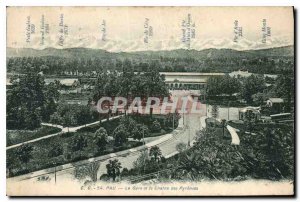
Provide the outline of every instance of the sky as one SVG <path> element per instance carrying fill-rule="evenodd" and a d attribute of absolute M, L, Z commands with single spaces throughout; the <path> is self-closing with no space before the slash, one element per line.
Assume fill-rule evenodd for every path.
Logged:
<path fill-rule="evenodd" d="M 230 48 L 238 50 L 258 49 L 293 45 L 294 31 L 293 8 L 289 7 L 7 7 L 7 47 L 43 49 L 51 47 L 60 49 L 77 47 L 103 49 L 112 52 L 126 52 L 150 50 L 170 50 L 182 48 L 200 50 L 210 48 Z M 187 35 L 194 35 L 188 43 L 183 41 L 188 39 Z M 268 31 L 262 31 L 263 26 L 266 30 L 270 29 L 270 36 L 266 36 Z M 190 26 L 187 26 L 188 19 L 190 19 Z M 59 32 L 63 27 L 64 33 Z M 152 33 L 147 35 L 145 32 Z"/>

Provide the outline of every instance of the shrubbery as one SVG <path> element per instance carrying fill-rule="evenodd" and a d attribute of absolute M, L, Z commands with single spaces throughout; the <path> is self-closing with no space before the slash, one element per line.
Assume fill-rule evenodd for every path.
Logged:
<path fill-rule="evenodd" d="M 82 125 L 93 122 L 98 120 L 98 113 L 89 106 L 77 105 L 73 104 L 73 105 L 64 104 L 60 104 L 57 108 L 57 112 L 56 112 L 50 116 L 50 122 L 54 124 L 59 124 L 65 126 L 73 126 Z"/>
<path fill-rule="evenodd" d="M 231 145 L 229 139 L 222 137 L 222 128 L 206 129 L 198 132 L 196 142 L 193 147 L 186 149 L 178 149 L 180 153 L 166 160 L 161 157 L 160 161 L 155 160 L 154 152 L 158 157 L 160 153 L 158 148 L 152 148 L 150 153 L 145 152 L 140 156 L 134 164 L 134 168 L 128 173 L 135 173 L 128 178 L 136 176 L 136 173 L 142 175 L 168 169 L 164 172 L 159 172 L 159 178 L 164 179 L 189 180 L 195 180 L 197 181 L 205 179 L 222 180 L 267 179 L 272 180 L 289 179 L 293 179 L 294 175 L 294 150 L 293 127 L 290 125 L 278 125 L 272 124 L 263 128 L 257 135 L 252 135 L 243 133 L 239 134 L 241 141 L 240 145 Z"/>
<path fill-rule="evenodd" d="M 160 123 L 156 120 L 152 123 L 151 127 L 151 131 L 154 132 L 160 132 L 161 131 L 161 127 Z"/>

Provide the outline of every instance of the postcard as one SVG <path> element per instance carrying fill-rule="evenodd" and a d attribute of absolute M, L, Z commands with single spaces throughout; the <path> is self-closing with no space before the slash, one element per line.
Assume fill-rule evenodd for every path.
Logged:
<path fill-rule="evenodd" d="M 8 196 L 294 196 L 295 166 L 295 121 L 294 7 L 7 7 L 6 89 L 6 179 Z"/>

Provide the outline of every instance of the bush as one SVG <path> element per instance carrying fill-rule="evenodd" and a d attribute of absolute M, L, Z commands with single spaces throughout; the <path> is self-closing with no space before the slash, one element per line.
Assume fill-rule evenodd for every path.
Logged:
<path fill-rule="evenodd" d="M 56 157 L 63 154 L 63 149 L 61 145 L 59 144 L 53 144 L 55 145 L 51 146 L 48 154 L 49 157 Z"/>
<path fill-rule="evenodd" d="M 114 142 L 115 146 L 121 146 L 122 144 L 127 142 L 129 134 L 125 125 L 122 124 L 120 125 L 114 130 L 113 135 L 115 143 Z"/>
<path fill-rule="evenodd" d="M 61 124 L 65 126 L 72 126 L 83 125 L 98 120 L 98 118 L 90 106 L 86 106 L 74 104 L 70 105 L 71 104 L 64 104 L 60 103 L 57 110 L 50 118 L 50 122 L 54 124 Z"/>
<path fill-rule="evenodd" d="M 160 123 L 156 120 L 152 123 L 151 127 L 151 131 L 154 132 L 160 132 L 161 131 L 161 127 Z"/>
<path fill-rule="evenodd" d="M 87 148 L 87 140 L 83 135 L 80 135 L 76 136 L 73 140 L 70 145 L 73 152 L 74 151 L 80 151 L 84 149 L 86 146 Z"/>
<path fill-rule="evenodd" d="M 128 176 L 129 174 L 129 170 L 127 168 L 123 168 L 122 173 L 121 171 L 121 176 L 124 177 Z"/>
<path fill-rule="evenodd" d="M 108 135 L 106 130 L 102 127 L 98 129 L 94 134 L 93 138 L 93 142 L 97 147 L 98 152 L 104 150 L 108 142 Z"/>

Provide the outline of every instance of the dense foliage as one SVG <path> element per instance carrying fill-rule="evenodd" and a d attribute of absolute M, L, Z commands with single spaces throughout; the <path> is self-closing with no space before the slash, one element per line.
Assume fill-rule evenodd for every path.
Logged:
<path fill-rule="evenodd" d="M 42 120 L 46 121 L 50 119 L 50 115 L 56 110 L 56 103 L 59 97 L 58 88 L 54 83 L 50 85 L 46 86 L 44 80 L 43 76 L 39 74 L 28 72 L 27 76 L 12 77 L 12 88 L 8 91 L 7 96 L 7 129 L 28 129 L 32 130 L 39 127 Z"/>
<path fill-rule="evenodd" d="M 280 73 L 284 70 L 293 68 L 294 63 L 294 59 L 291 54 L 286 55 L 279 53 L 272 57 L 272 50 L 268 53 L 267 49 L 263 54 L 254 54 L 248 51 L 242 52 L 226 49 L 219 50 L 213 49 L 209 49 L 198 52 L 194 50 L 179 50 L 159 52 L 145 52 L 129 54 L 130 53 L 110 53 L 96 52 L 88 53 L 92 50 L 85 49 L 81 50 L 71 49 L 65 53 L 56 55 L 66 55 L 74 53 L 74 56 L 67 57 L 53 56 L 47 56 L 33 57 L 32 54 L 28 57 L 21 57 L 9 58 L 7 61 L 7 68 L 9 72 L 24 72 L 27 66 L 34 66 L 38 71 L 42 71 L 47 74 L 53 74 L 62 75 L 66 72 L 72 72 L 91 73 L 92 71 L 113 70 L 122 71 L 123 66 L 129 66 L 135 71 L 147 71 L 150 66 L 149 64 L 154 61 L 160 66 L 162 71 L 173 72 L 171 71 L 183 72 L 187 71 L 192 72 L 229 72 L 238 70 L 244 68 L 254 73 Z M 290 47 L 291 52 L 293 52 L 293 47 Z"/>
<path fill-rule="evenodd" d="M 59 103 L 57 107 L 57 111 L 50 116 L 50 123 L 61 125 L 69 127 L 70 126 L 82 125 L 93 122 L 97 121 L 99 116 L 98 112 L 91 107 L 82 105 L 74 104 L 70 105 L 70 104 Z"/>
<path fill-rule="evenodd" d="M 241 141 L 240 145 L 230 145 L 230 139 L 222 135 L 222 129 L 217 126 L 207 128 L 198 132 L 196 141 L 193 147 L 187 149 L 186 145 L 178 146 L 179 154 L 166 160 L 156 161 L 161 154 L 159 148 L 151 148 L 149 153 L 147 152 L 141 154 L 130 173 L 137 173 L 141 175 L 159 172 L 159 179 L 194 180 L 212 179 L 213 180 L 231 180 L 260 179 L 280 180 L 281 179 L 293 179 L 294 175 L 294 159 L 293 154 L 294 150 L 293 129 L 292 125 L 279 124 L 281 125 L 270 124 L 268 125 L 258 125 L 257 134 L 253 135 L 242 132 L 239 134 Z"/>
<path fill-rule="evenodd" d="M 121 147 L 116 147 L 113 140 L 109 138 L 108 142 L 104 141 L 99 142 L 94 138 L 99 134 L 91 133 L 82 133 L 76 132 L 74 133 L 66 133 L 59 136 L 55 136 L 47 139 L 38 141 L 33 143 L 29 143 L 23 146 L 14 148 L 7 150 L 7 167 L 9 170 L 9 177 L 20 175 L 35 171 L 78 161 L 90 158 L 120 151 L 143 145 L 142 143 L 137 141 L 128 141 L 125 143 L 123 143 Z"/>
<path fill-rule="evenodd" d="M 208 79 L 206 92 L 207 100 L 218 100 L 222 101 L 227 100 L 232 100 L 241 99 L 245 100 L 247 104 L 254 104 L 262 106 L 266 100 L 272 97 L 277 97 L 285 99 L 286 111 L 290 111 L 292 107 L 293 100 L 294 94 L 294 72 L 290 70 L 284 72 L 284 74 L 278 76 L 276 79 L 268 77 L 269 76 L 264 77 L 261 75 L 252 75 L 248 77 L 242 78 L 244 77 L 239 78 L 231 77 L 227 75 L 220 77 L 212 77 Z"/>

